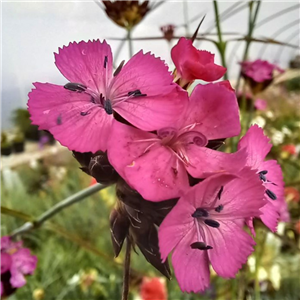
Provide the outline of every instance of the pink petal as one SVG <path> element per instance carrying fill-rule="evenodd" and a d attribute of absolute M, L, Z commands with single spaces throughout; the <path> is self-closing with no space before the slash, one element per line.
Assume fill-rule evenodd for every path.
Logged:
<path fill-rule="evenodd" d="M 179 197 L 189 186 L 187 173 L 182 163 L 178 161 L 177 157 L 166 147 L 160 145 L 157 136 L 123 124 L 115 122 L 112 127 L 112 131 L 108 149 L 108 157 L 110 162 L 121 176 L 127 181 L 130 186 L 138 191 L 146 200 L 155 201 L 159 201 Z"/>
<path fill-rule="evenodd" d="M 80 93 L 67 90 L 60 86 L 47 83 L 34 83 L 35 88 L 29 94 L 28 109 L 31 115 L 32 124 L 39 125 L 40 130 L 49 130 L 59 142 L 70 149 L 80 152 L 95 152 L 99 150 L 106 151 L 108 137 L 110 133 L 110 129 L 113 119 L 112 115 L 109 115 L 100 107 L 91 102 L 91 97 L 84 93 Z"/>
<path fill-rule="evenodd" d="M 219 79 L 225 74 L 226 70 L 224 67 L 214 64 L 214 55 L 206 51 L 202 51 L 198 50 L 192 45 L 192 41 L 188 39 L 184 38 L 180 38 L 177 44 L 172 48 L 171 52 L 171 56 L 177 70 L 177 72 L 183 79 L 187 81 L 191 81 L 197 79 L 201 79 L 207 81 L 214 81 Z"/>
<path fill-rule="evenodd" d="M 179 115 L 185 112 L 188 102 L 188 94 L 177 85 L 159 86 L 154 85 L 141 90 L 143 91 L 147 91 L 147 97 L 132 97 L 114 106 L 114 110 L 120 114 L 125 119 L 137 127 L 143 130 L 150 131 L 174 125 L 178 119 Z"/>
<path fill-rule="evenodd" d="M 33 255 L 31 255 L 30 250 L 26 248 L 24 248 L 19 250 L 12 255 L 13 265 L 23 274 L 33 274 L 34 270 L 36 269 L 37 263 L 37 257 Z"/>
<path fill-rule="evenodd" d="M 154 130 L 169 126 L 177 121 L 179 114 L 185 111 L 188 100 L 187 92 L 183 90 L 173 82 L 173 78 L 166 64 L 160 59 L 149 53 L 144 54 L 141 50 L 130 59 L 117 76 L 114 77 L 111 83 L 110 97 L 113 99 L 123 98 L 131 92 L 137 90 L 147 96 L 133 97 L 129 97 L 125 100 L 120 102 L 114 101 L 114 109 L 124 118 L 138 128 L 148 131 Z"/>
<path fill-rule="evenodd" d="M 206 244 L 210 245 L 214 248 L 207 251 L 210 260 L 213 267 L 217 274 L 223 277 L 228 278 L 234 278 L 234 277 L 243 264 L 247 262 L 247 258 L 253 251 L 254 240 L 242 229 L 240 224 L 238 224 L 234 221 L 225 221 L 217 220 L 220 224 L 220 228 L 205 228 L 205 238 Z"/>
<path fill-rule="evenodd" d="M 285 200 L 284 193 L 284 184 L 282 171 L 280 165 L 274 160 L 269 160 L 263 162 L 260 167 L 260 171 L 262 170 L 266 170 L 269 172 L 266 174 L 267 180 L 271 182 L 272 183 L 269 183 L 265 184 L 266 188 L 270 190 L 275 194 L 277 198 L 276 200 L 271 200 L 266 194 L 265 197 L 271 205 L 273 205 L 280 216 L 280 220 L 286 222 L 290 221 L 289 220 L 289 214 L 287 204 Z"/>
<path fill-rule="evenodd" d="M 276 208 L 269 202 L 267 202 L 265 206 L 264 206 L 259 210 L 263 213 L 260 216 L 260 217 L 262 221 L 272 232 L 276 232 L 278 223 L 279 215 Z"/>
<path fill-rule="evenodd" d="M 11 271 L 11 275 L 10 282 L 13 288 L 19 288 L 25 285 L 26 284 L 26 280 L 24 276 L 16 267 L 12 267 L 10 271 Z"/>
<path fill-rule="evenodd" d="M 11 266 L 12 261 L 11 257 L 8 253 L 2 252 L 1 253 L 1 274 L 2 274 L 9 270 Z"/>
<path fill-rule="evenodd" d="M 245 148 L 247 149 L 248 153 L 247 165 L 252 167 L 253 168 L 258 168 L 269 152 L 272 146 L 269 142 L 271 140 L 266 136 L 264 135 L 263 130 L 263 129 L 256 125 L 252 125 L 249 129 L 243 138 L 239 141 L 238 145 L 238 149 Z"/>
<path fill-rule="evenodd" d="M 191 144 L 186 147 L 186 153 L 189 159 L 189 164 L 186 168 L 189 174 L 196 178 L 204 178 L 216 173 L 229 172 L 233 173 L 237 172 L 245 166 L 246 158 L 246 154 L 245 149 L 242 153 L 242 151 L 234 153 L 226 153 L 214 150 L 204 147 L 200 147 L 194 144 Z"/>
<path fill-rule="evenodd" d="M 194 89 L 190 98 L 190 103 L 185 118 L 184 125 L 197 124 L 194 130 L 198 130 L 206 136 L 208 140 L 231 137 L 238 135 L 241 129 L 240 125 L 238 104 L 235 93 L 222 84 L 217 83 L 215 84 L 208 84 L 204 85 L 198 84 Z"/>
<path fill-rule="evenodd" d="M 178 159 L 171 150 L 163 146 L 161 146 L 150 149 L 148 153 L 137 158 L 125 167 L 125 175 L 129 184 L 141 194 L 144 199 L 156 202 L 179 197 L 184 194 L 184 193 L 189 186 L 188 176 L 184 166 Z"/>
<path fill-rule="evenodd" d="M 95 91 L 101 92 L 103 93 L 111 78 L 113 65 L 111 49 L 104 39 L 103 44 L 98 40 L 94 40 L 86 42 L 82 41 L 78 43 L 71 43 L 66 47 L 60 48 L 58 54 L 55 53 L 55 64 L 60 71 L 70 82 L 83 84 Z"/>
<path fill-rule="evenodd" d="M 196 293 L 204 290 L 209 286 L 210 278 L 209 263 L 208 258 L 207 251 L 202 251 L 197 249 L 193 249 L 189 246 L 196 241 L 196 234 L 195 230 L 190 230 L 182 239 L 177 246 L 174 251 L 172 257 L 172 264 L 174 268 L 175 275 L 181 290 L 184 292 L 192 292 Z"/>
<path fill-rule="evenodd" d="M 165 218 L 159 228 L 158 237 L 159 235 L 159 244 L 161 256 L 163 261 L 165 261 L 170 253 L 184 237 L 187 233 L 191 231 L 194 225 L 193 221 L 191 216 L 195 209 L 191 204 L 182 197 Z"/>

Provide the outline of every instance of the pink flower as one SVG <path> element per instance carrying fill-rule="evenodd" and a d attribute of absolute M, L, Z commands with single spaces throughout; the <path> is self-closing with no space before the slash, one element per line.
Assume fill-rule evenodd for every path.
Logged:
<path fill-rule="evenodd" d="M 167 259 L 169 253 L 173 250 L 172 263 L 177 280 L 182 291 L 191 292 L 197 292 L 205 290 L 209 285 L 210 279 L 209 262 L 218 275 L 227 278 L 233 278 L 238 271 L 247 260 L 248 256 L 252 253 L 255 242 L 243 229 L 243 223 L 246 218 L 256 215 L 264 204 L 263 196 L 264 190 L 256 173 L 248 168 L 244 168 L 238 176 L 227 174 L 220 174 L 211 176 L 193 187 L 181 198 L 164 220 L 159 228 L 159 245 L 163 262 Z"/>
<path fill-rule="evenodd" d="M 240 63 L 242 67 L 242 75 L 247 78 L 249 78 L 256 82 L 261 82 L 268 81 L 273 79 L 273 72 L 276 70 L 283 74 L 284 70 L 273 64 L 271 64 L 267 61 L 263 61 L 259 59 L 252 62 L 248 61 L 245 61 Z"/>
<path fill-rule="evenodd" d="M 229 154 L 212 150 L 206 147 L 209 140 L 221 139 L 237 135 L 240 131 L 238 108 L 235 94 L 226 83 L 214 83 L 216 84 L 197 85 L 191 95 L 189 105 L 187 109 L 173 126 L 163 128 L 154 133 L 145 132 L 127 125 L 115 122 L 112 127 L 108 148 L 108 157 L 110 162 L 116 170 L 127 182 L 131 187 L 139 192 L 145 200 L 160 201 L 181 196 L 189 186 L 189 180 L 187 172 L 195 178 L 201 178 L 211 175 L 211 173 L 218 172 L 234 168 L 242 168 L 245 162 L 242 158 L 243 153 Z"/>
<path fill-rule="evenodd" d="M 256 125 L 255 125 L 250 127 L 250 128 L 244 137 L 240 141 L 238 145 L 238 149 L 246 149 L 248 154 L 246 165 L 250 167 L 255 171 L 265 187 L 265 193 L 266 205 L 261 210 L 262 213 L 260 217 L 264 224 L 275 232 L 279 217 L 284 221 L 288 219 L 284 216 L 287 209 L 287 204 L 284 199 L 284 185 L 282 171 L 276 160 L 265 160 L 266 157 L 272 146 L 269 142 L 269 138 L 265 136 L 262 129 Z"/>
<path fill-rule="evenodd" d="M 19 288 L 25 285 L 26 281 L 24 275 L 32 275 L 36 267 L 37 261 L 37 257 L 30 254 L 30 250 L 26 248 L 22 248 L 22 242 L 12 242 L 8 236 L 1 237 L 1 296 L 11 294 L 15 288 Z M 8 283 L 6 279 L 10 281 Z"/>
<path fill-rule="evenodd" d="M 266 100 L 262 99 L 256 99 L 254 103 L 255 108 L 262 111 L 266 110 L 267 106 L 267 104 Z"/>
<path fill-rule="evenodd" d="M 214 64 L 214 55 L 207 51 L 197 50 L 192 44 L 192 40 L 181 37 L 175 46 L 171 49 L 171 56 L 174 63 L 176 67 L 177 73 L 177 78 L 181 78 L 181 87 L 188 83 L 196 79 L 200 79 L 206 81 L 214 81 L 219 79 L 225 74 L 226 70 L 224 67 Z"/>
<path fill-rule="evenodd" d="M 187 94 L 174 83 L 171 75 L 163 61 L 148 53 L 139 52 L 130 59 L 122 69 L 122 65 L 113 73 L 113 60 L 110 46 L 105 41 L 101 43 L 97 40 L 87 42 L 71 43 L 66 47 L 59 49 L 59 53 L 55 55 L 55 63 L 59 70 L 70 82 L 63 86 L 54 85 L 49 83 L 34 83 L 35 88 L 29 94 L 28 106 L 33 124 L 39 125 L 39 129 L 50 131 L 59 142 L 70 149 L 80 152 L 95 152 L 99 150 L 105 151 L 107 147 L 107 141 L 110 134 L 110 129 L 115 115 L 119 115 L 140 129 L 150 131 L 172 124 L 177 118 L 178 114 L 184 109 L 187 99 Z"/>

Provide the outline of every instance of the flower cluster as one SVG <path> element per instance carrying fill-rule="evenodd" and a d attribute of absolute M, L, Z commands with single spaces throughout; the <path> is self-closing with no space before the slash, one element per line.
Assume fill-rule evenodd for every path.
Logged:
<path fill-rule="evenodd" d="M 170 273 L 167 257 L 172 252 L 172 262 L 177 279 L 182 291 L 195 292 L 202 291 L 209 286 L 209 264 L 213 267 L 217 274 L 226 278 L 233 278 L 253 250 L 254 240 L 244 229 L 245 223 L 254 235 L 253 219 L 258 218 L 274 232 L 287 207 L 284 201 L 282 172 L 276 161 L 265 159 L 271 147 L 269 140 L 258 126 L 252 126 L 240 141 L 236 153 L 225 153 L 217 150 L 227 138 L 239 135 L 241 129 L 238 105 L 235 93 L 228 81 L 213 82 L 224 76 L 226 69 L 214 63 L 214 55 L 206 51 L 197 50 L 189 39 L 181 38 L 170 53 L 177 70 L 172 75 L 163 61 L 148 53 L 138 52 L 126 64 L 122 64 L 113 72 L 113 60 L 110 46 L 105 42 L 95 41 L 72 43 L 55 53 L 55 64 L 69 82 L 62 86 L 46 83 L 34 83 L 35 88 L 29 94 L 28 106 L 33 124 L 39 125 L 39 129 L 50 131 L 59 142 L 70 149 L 82 166 L 82 170 L 104 184 L 116 183 L 118 202 L 110 217 L 112 240 L 116 257 L 120 251 L 125 238 L 132 239 L 150 263 L 168 277 Z M 208 84 L 197 84 L 190 95 L 185 91 L 195 79 L 205 80 Z"/>
<path fill-rule="evenodd" d="M 21 287 L 25 285 L 26 281 L 24 275 L 32 275 L 36 267 L 37 261 L 36 256 L 30 254 L 30 250 L 22 247 L 22 242 L 15 242 L 11 241 L 10 237 L 5 236 L 1 238 L 1 296 L 6 297 L 13 293 L 16 289 Z"/>

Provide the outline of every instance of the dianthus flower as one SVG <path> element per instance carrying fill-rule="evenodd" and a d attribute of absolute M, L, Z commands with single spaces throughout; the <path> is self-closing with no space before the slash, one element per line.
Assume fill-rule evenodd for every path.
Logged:
<path fill-rule="evenodd" d="M 113 74 L 113 60 L 110 46 L 105 41 L 101 43 L 97 40 L 87 42 L 71 43 L 66 47 L 59 49 L 59 53 L 55 55 L 55 63 L 59 70 L 70 82 L 63 86 L 46 83 L 34 83 L 35 88 L 29 94 L 28 108 L 31 115 L 32 123 L 38 125 L 40 130 L 49 130 L 59 142 L 70 149 L 80 152 L 95 152 L 99 150 L 106 151 L 108 138 L 110 134 L 110 129 L 116 113 L 138 128 L 149 131 L 158 129 L 172 124 L 183 110 L 187 101 L 187 93 L 172 82 L 173 78 L 164 62 L 149 53 L 144 54 L 141 50 L 135 55 L 122 67 L 122 63 Z"/>
<path fill-rule="evenodd" d="M 176 67 L 176 78 L 175 80 L 180 78 L 180 85 L 183 86 L 197 79 L 199 79 L 210 82 L 220 79 L 225 73 L 227 69 L 222 66 L 216 65 L 214 62 L 214 54 L 207 51 L 198 50 L 192 45 L 192 40 L 181 37 L 178 42 L 172 49 L 171 54 L 172 59 Z"/>
<path fill-rule="evenodd" d="M 285 221 L 287 220 L 285 216 L 287 211 L 287 204 L 284 198 L 284 185 L 282 172 L 280 167 L 276 160 L 265 160 L 266 157 L 272 146 L 269 142 L 269 138 L 265 136 L 262 129 L 256 125 L 253 124 L 238 144 L 238 150 L 246 149 L 247 153 L 247 159 L 246 166 L 248 166 L 255 170 L 265 189 L 265 194 L 266 204 L 261 209 L 262 214 L 259 216 L 263 222 L 270 230 L 275 231 L 279 218 Z M 251 221 L 250 226 L 251 228 Z"/>
<path fill-rule="evenodd" d="M 144 199 L 152 201 L 160 201 L 181 196 L 189 186 L 188 173 L 195 178 L 207 177 L 212 173 L 227 170 L 234 167 L 242 167 L 245 162 L 234 154 L 229 154 L 213 150 L 206 147 L 208 140 L 223 139 L 239 134 L 240 130 L 238 107 L 235 94 L 227 82 L 211 84 L 197 85 L 191 95 L 189 103 L 185 113 L 178 117 L 178 121 L 169 127 L 162 128 L 155 133 L 145 132 L 127 125 L 116 122 L 112 125 L 111 136 L 108 145 L 108 157 L 110 162 L 116 170 L 127 182 L 130 186 L 138 191 Z"/>
<path fill-rule="evenodd" d="M 8 236 L 1 237 L 1 296 L 8 296 L 13 293 L 15 289 L 24 286 L 26 282 L 24 275 L 32 275 L 36 267 L 37 261 L 37 257 L 30 254 L 30 250 L 26 248 L 22 248 L 22 242 L 12 242 Z"/>
<path fill-rule="evenodd" d="M 285 71 L 273 64 L 272 64 L 267 61 L 264 61 L 259 59 L 252 62 L 248 61 L 245 61 L 240 63 L 242 68 L 241 71 L 242 76 L 247 80 L 254 94 L 259 92 L 263 90 L 270 85 L 274 78 L 274 71 L 278 71 L 278 72 L 282 73 Z"/>
<path fill-rule="evenodd" d="M 211 176 L 188 190 L 166 217 L 159 228 L 159 245 L 163 262 L 173 250 L 172 263 L 177 280 L 182 291 L 191 292 L 197 292 L 205 290 L 209 285 L 210 279 L 209 262 L 218 275 L 227 278 L 233 278 L 238 271 L 247 260 L 248 256 L 252 253 L 255 243 L 251 236 L 243 230 L 243 223 L 246 218 L 259 214 L 259 210 L 264 204 L 263 194 L 264 189 L 255 171 L 245 167 L 237 176 L 224 173 Z"/>

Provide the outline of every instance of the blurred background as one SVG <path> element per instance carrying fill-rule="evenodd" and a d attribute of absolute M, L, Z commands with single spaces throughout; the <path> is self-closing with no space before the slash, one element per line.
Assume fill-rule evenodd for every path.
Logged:
<path fill-rule="evenodd" d="M 220 39 L 217 28 L 213 1 L 150 1 L 127 12 L 123 7 L 111 12 L 101 1 L 74 1 L 70 2 L 48 1 L 8 1 L 2 3 L 2 22 L 1 43 L 2 47 L 1 114 L 1 192 L 2 206 L 1 233 L 6 236 L 26 221 L 34 219 L 55 204 L 78 191 L 96 183 L 92 178 L 79 170 L 79 165 L 67 149 L 59 145 L 48 132 L 39 132 L 36 127 L 31 125 L 26 105 L 33 81 L 46 82 L 64 85 L 66 80 L 55 67 L 53 53 L 70 42 L 93 39 L 107 40 L 113 51 L 115 65 L 130 58 L 130 52 L 135 53 L 142 49 L 146 52 L 150 51 L 165 60 L 172 72 L 174 68 L 170 55 L 170 50 L 181 36 L 192 37 L 201 19 L 205 16 L 194 45 L 200 49 L 216 53 L 216 64 L 226 64 L 228 77 L 244 104 L 241 118 L 251 124 L 256 123 L 263 127 L 274 145 L 269 157 L 278 160 L 284 172 L 285 194 L 289 209 L 289 221 L 279 224 L 277 233 L 272 234 L 259 227 L 257 238 L 258 248 L 234 280 L 226 280 L 212 275 L 211 287 L 205 293 L 198 295 L 181 293 L 174 277 L 170 282 L 144 260 L 143 255 L 133 255 L 132 276 L 130 282 L 132 299 L 154 300 L 175 299 L 268 299 L 289 300 L 300 299 L 299 277 L 300 273 L 299 239 L 300 231 L 300 171 L 299 153 L 300 149 L 300 110 L 299 1 L 261 1 L 255 25 L 250 36 L 248 18 L 251 4 L 255 8 L 256 3 L 245 1 L 218 1 L 218 18 L 222 32 L 222 40 L 226 42 L 226 50 L 220 50 Z M 115 202 L 114 188 L 110 187 L 61 212 L 37 230 L 22 235 L 25 243 L 40 260 L 35 275 L 27 277 L 28 284 L 17 291 L 11 298 L 23 300 L 78 299 L 120 299 L 122 279 L 123 254 L 114 259 L 110 237 L 108 217 Z M 255 92 L 244 85 L 239 62 L 247 59 L 253 61 L 258 59 L 267 60 L 285 70 L 284 74 L 276 74 L 267 88 Z M 226 142 L 225 150 L 235 151 L 236 139 Z M 135 21 L 128 27 L 121 23 L 127 18 Z M 248 102 L 252 109 L 247 111 Z M 253 105 L 260 102 L 263 106 Z"/>

